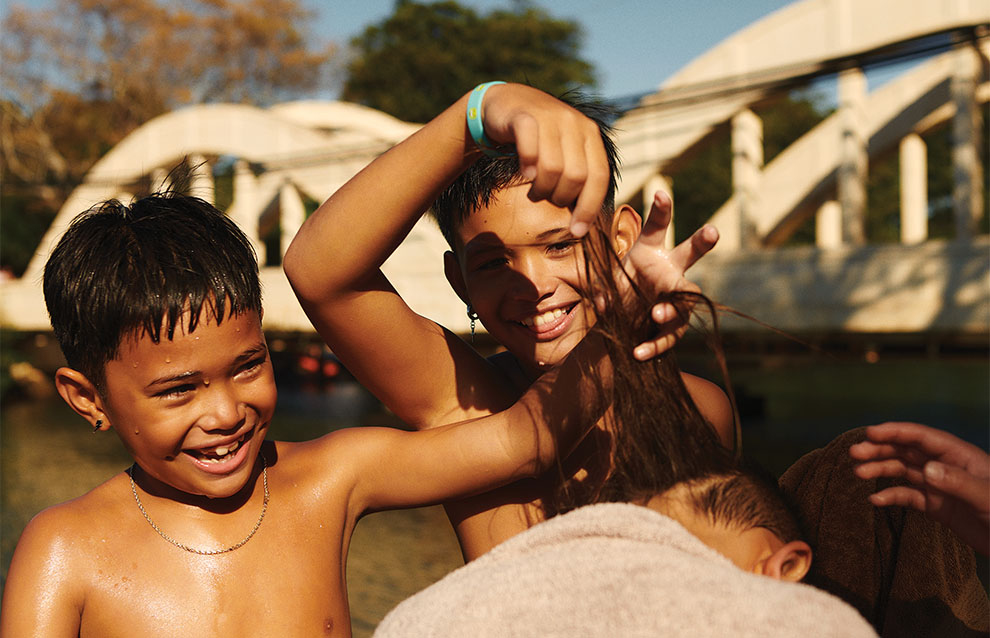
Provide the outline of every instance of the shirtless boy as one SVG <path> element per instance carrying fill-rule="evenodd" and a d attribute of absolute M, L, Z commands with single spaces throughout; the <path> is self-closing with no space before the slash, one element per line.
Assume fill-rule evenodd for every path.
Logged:
<path fill-rule="evenodd" d="M 377 159 L 333 195 L 306 221 L 285 255 L 284 269 L 311 321 L 345 366 L 404 421 L 422 429 L 490 414 L 511 405 L 537 377 L 558 365 L 584 336 L 593 321 L 582 298 L 579 237 L 600 217 L 619 256 L 635 261 L 641 219 L 628 205 L 613 211 L 616 164 L 614 148 L 599 123 L 535 88 L 512 84 L 496 84 L 478 99 L 479 90 L 464 96 L 418 132 Z M 380 267 L 442 191 L 460 177 L 478 196 L 445 231 L 453 249 L 444 256 L 446 273 L 455 291 L 507 351 L 487 361 L 446 329 L 412 311 L 387 281 Z M 471 560 L 545 516 L 540 504 L 549 481 L 522 484 L 446 506 L 466 558 Z M 668 286 L 683 285 L 682 272 L 713 246 L 718 234 L 709 226 L 667 254 L 662 243 L 639 243 L 643 256 L 662 257 L 669 269 Z M 730 445 L 731 412 L 723 392 L 711 383 L 684 375 L 696 403 Z M 483 145 L 511 145 L 517 157 L 485 158 L 464 121 L 470 101 L 483 126 Z M 664 231 L 670 215 L 670 200 L 659 194 L 651 216 Z M 643 359 L 670 345 L 671 336 L 644 345 L 638 353 Z M 495 171 L 502 178 L 479 188 L 475 181 Z M 658 306 L 654 316 L 658 321 L 670 320 L 670 307 Z"/>
<path fill-rule="evenodd" d="M 570 393 L 585 389 L 585 371 L 605 364 L 593 336 L 573 356 L 506 411 L 474 422 L 417 433 L 377 427 L 342 430 L 303 444 L 265 441 L 277 398 L 272 368 L 261 325 L 262 311 L 257 262 L 247 239 L 223 214 L 201 200 L 180 194 L 152 195 L 127 206 L 112 201 L 77 219 L 59 242 L 45 267 L 44 290 L 53 328 L 69 364 L 56 372 L 57 391 L 96 433 L 113 428 L 136 463 L 79 498 L 43 511 L 27 525 L 15 550 L 5 587 L 0 628 L 2 636 L 348 636 L 350 629 L 344 577 L 348 543 L 357 520 L 366 512 L 435 502 L 474 493 L 542 471 L 554 463 L 556 446 L 575 442 L 605 409 L 594 399 L 572 402 Z"/>

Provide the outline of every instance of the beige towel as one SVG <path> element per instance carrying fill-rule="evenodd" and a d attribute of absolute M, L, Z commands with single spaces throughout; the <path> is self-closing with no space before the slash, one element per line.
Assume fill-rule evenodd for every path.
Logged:
<path fill-rule="evenodd" d="M 628 637 L 641 636 L 825 637 L 850 638 L 877 636 L 867 622 L 851 607 L 835 597 L 806 585 L 782 582 L 744 572 L 692 535 L 676 521 L 647 508 L 628 504 L 602 504 L 583 507 L 529 529 L 400 604 L 380 623 L 375 638 L 439 637 L 588 636 Z"/>

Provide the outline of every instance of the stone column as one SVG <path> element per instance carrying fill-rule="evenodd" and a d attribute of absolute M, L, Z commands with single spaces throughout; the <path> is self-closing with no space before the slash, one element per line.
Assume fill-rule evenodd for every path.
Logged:
<path fill-rule="evenodd" d="M 866 134 L 863 107 L 867 93 L 866 77 L 860 68 L 851 68 L 840 72 L 838 78 L 838 107 L 842 134 L 837 190 L 842 212 L 842 238 L 844 243 L 859 245 L 865 244 L 866 184 L 868 172 L 868 139 Z"/>
<path fill-rule="evenodd" d="M 761 242 L 757 228 L 757 221 L 760 205 L 760 190 L 764 158 L 763 149 L 763 129 L 762 122 L 756 114 L 747 109 L 735 115 L 731 120 L 732 140 L 732 169 L 733 189 L 737 204 L 740 248 L 750 250 L 758 248 Z"/>
<path fill-rule="evenodd" d="M 928 237 L 928 213 L 926 144 L 919 135 L 912 133 L 903 138 L 900 143 L 900 203 L 901 243 L 906 244 L 916 244 L 925 242 Z"/>
<path fill-rule="evenodd" d="M 168 177 L 168 171 L 163 168 L 156 168 L 151 173 L 150 191 L 153 193 L 169 190 L 171 183 Z"/>
<path fill-rule="evenodd" d="M 305 220 L 305 207 L 302 199 L 296 187 L 290 182 L 286 181 L 282 186 L 279 193 L 280 221 L 280 246 L 281 256 L 284 256 L 289 244 Z"/>
<path fill-rule="evenodd" d="M 669 195 L 673 204 L 673 195 L 672 184 L 669 178 L 660 174 L 655 174 L 646 181 L 643 190 L 643 215 L 644 223 L 652 207 L 654 195 L 657 191 L 663 191 Z M 672 209 L 672 215 L 665 239 L 665 246 L 669 249 L 673 248 L 675 244 L 675 222 Z"/>
<path fill-rule="evenodd" d="M 976 89 L 980 66 L 979 54 L 971 42 L 964 42 L 956 45 L 954 53 L 955 62 L 950 85 L 951 96 L 955 107 L 955 113 L 952 123 L 952 156 L 954 180 L 953 197 L 953 207 L 957 239 L 966 239 L 973 236 L 982 213 L 983 201 L 982 170 L 979 145 L 981 140 L 979 113 L 976 102 Z"/>
<path fill-rule="evenodd" d="M 212 204 L 215 202 L 215 188 L 213 179 L 211 166 L 202 155 L 197 154 L 193 154 L 188 157 L 188 160 L 191 171 L 190 194 L 200 198 Z"/>
<path fill-rule="evenodd" d="M 841 206 L 836 200 L 828 200 L 820 206 L 816 214 L 816 247 L 823 249 L 834 249 L 842 246 L 842 211 Z"/>

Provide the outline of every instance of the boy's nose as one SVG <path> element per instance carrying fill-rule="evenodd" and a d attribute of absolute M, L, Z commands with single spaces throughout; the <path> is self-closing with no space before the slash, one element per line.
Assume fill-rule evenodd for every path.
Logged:
<path fill-rule="evenodd" d="M 207 393 L 207 409 L 201 420 L 201 428 L 211 430 L 232 430 L 240 426 L 245 416 L 244 404 L 239 398 L 237 394 L 218 382 L 203 390 Z"/>
<path fill-rule="evenodd" d="M 514 282 L 513 291 L 518 298 L 530 301 L 536 301 L 553 293 L 556 286 L 557 279 L 542 260 L 533 258 L 518 261 L 516 270 L 517 276 Z"/>

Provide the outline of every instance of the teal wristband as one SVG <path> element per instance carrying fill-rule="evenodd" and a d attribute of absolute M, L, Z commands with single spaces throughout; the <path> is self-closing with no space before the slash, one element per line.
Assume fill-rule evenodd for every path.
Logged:
<path fill-rule="evenodd" d="M 506 83 L 501 81 L 494 81 L 480 84 L 473 90 L 469 96 L 467 107 L 467 124 L 468 130 L 477 147 L 486 155 L 492 157 L 502 157 L 515 155 L 515 153 L 501 151 L 485 135 L 481 112 L 482 102 L 485 92 L 492 86 Z"/>

